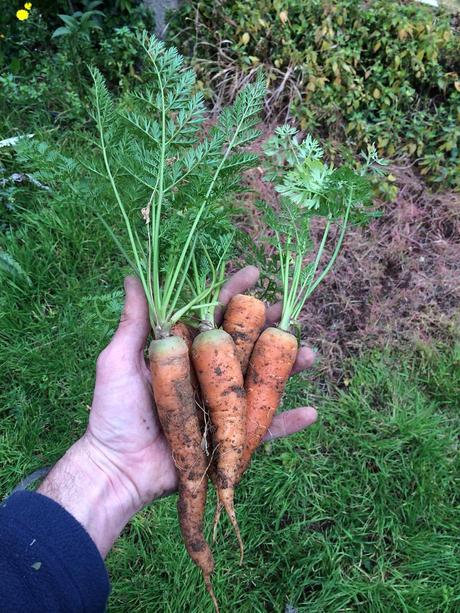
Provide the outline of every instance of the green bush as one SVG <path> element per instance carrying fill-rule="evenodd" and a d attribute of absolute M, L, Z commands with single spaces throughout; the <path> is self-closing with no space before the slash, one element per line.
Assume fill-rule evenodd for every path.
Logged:
<path fill-rule="evenodd" d="M 141 64 L 142 56 L 132 41 L 132 30 L 139 28 L 152 28 L 151 16 L 143 7 L 134 2 L 118 2 L 107 8 L 101 2 L 85 0 L 79 3 L 73 3 L 75 11 L 69 11 L 67 3 L 55 2 L 53 13 L 48 4 L 42 8 L 33 3 L 29 11 L 22 10 L 28 17 L 19 19 L 16 11 L 21 6 L 3 2 L 0 36 L 0 133 L 3 138 L 41 129 L 71 128 L 78 131 L 87 120 L 86 98 L 91 82 L 88 65 L 98 66 L 107 78 L 112 88 L 121 90 L 138 77 L 136 70 Z"/>
<path fill-rule="evenodd" d="M 0 0 L 1 23 L 0 34 L 0 142 L 22 134 L 34 134 L 36 139 L 45 132 L 47 141 L 56 141 L 72 150 L 79 149 L 88 120 L 88 94 L 92 81 L 88 67 L 97 66 L 104 73 L 112 90 L 122 91 L 140 79 L 143 56 L 134 42 L 132 32 L 138 28 L 153 28 L 152 17 L 139 3 L 129 0 L 119 0 L 106 7 L 95 0 L 71 3 L 74 8 L 71 12 L 67 2 L 46 3 L 42 2 L 25 3 L 26 8 Z M 14 229 L 20 222 L 19 212 L 36 204 L 37 185 L 29 167 L 16 157 L 14 148 L 2 142 L 0 148 L 0 233 Z M 17 17 L 17 10 L 22 10 L 22 20 Z"/>
<path fill-rule="evenodd" d="M 418 160 L 420 170 L 429 180 L 447 185 L 458 185 L 460 120 L 460 40 L 451 27 L 448 16 L 422 5 L 391 0 L 374 0 L 366 4 L 359 0 L 342 0 L 338 2 L 287 0 L 260 0 L 250 3 L 239 0 L 211 3 L 201 0 L 191 0 L 174 18 L 171 37 L 183 53 L 191 55 L 205 89 L 220 98 L 230 97 L 247 74 L 263 65 L 270 85 L 267 100 L 267 115 L 276 119 L 292 112 L 304 129 L 319 132 L 323 138 L 345 139 L 357 148 L 375 141 L 381 156 L 408 155 Z"/>

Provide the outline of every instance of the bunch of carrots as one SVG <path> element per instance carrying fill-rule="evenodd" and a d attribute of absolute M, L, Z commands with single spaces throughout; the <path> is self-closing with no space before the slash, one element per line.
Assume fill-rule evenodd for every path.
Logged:
<path fill-rule="evenodd" d="M 205 109 L 201 94 L 194 94 L 194 72 L 184 68 L 181 56 L 144 32 L 138 38 L 150 65 L 152 82 L 116 107 L 100 74 L 93 70 L 95 109 L 93 115 L 99 135 L 95 159 L 83 165 L 92 174 L 95 200 L 106 203 L 106 214 L 101 220 L 142 282 L 147 299 L 153 337 L 149 349 L 152 386 L 158 415 L 177 469 L 179 523 L 186 549 L 202 573 L 214 605 L 218 609 L 211 582 L 214 565 L 211 549 L 205 537 L 203 521 L 209 479 L 218 493 L 213 535 L 224 508 L 238 539 L 242 561 L 244 548 L 235 512 L 234 491 L 274 418 L 297 355 L 298 339 L 293 333 L 303 305 L 330 270 L 339 253 L 349 221 L 364 219 L 371 192 L 365 174 L 378 160 L 373 150 L 369 152 L 359 174 L 346 167 L 335 168 L 322 161 L 323 152 L 317 141 L 309 137 L 301 139 L 294 128 L 285 125 L 265 144 L 266 178 L 279 195 L 279 208 L 275 211 L 261 203 L 267 227 L 267 265 L 279 286 L 282 308 L 280 325 L 267 327 L 265 303 L 251 295 L 235 295 L 228 304 L 221 327 L 215 326 L 215 312 L 233 242 L 229 196 L 241 190 L 241 171 L 259 165 L 259 158 L 245 149 L 259 134 L 257 125 L 264 95 L 263 78 L 247 86 L 210 129 L 203 128 Z M 311 218 L 323 217 L 322 236 L 318 243 L 312 240 Z M 123 239 L 116 235 L 111 220 L 117 208 L 127 233 Z"/>
<path fill-rule="evenodd" d="M 235 530 L 240 546 L 241 562 L 243 558 L 243 547 L 234 507 L 234 491 L 248 465 L 253 454 L 268 430 L 296 358 L 298 346 L 296 337 L 277 328 L 265 328 L 265 304 L 260 300 L 250 295 L 236 294 L 227 306 L 222 328 L 202 326 L 197 330 L 180 322 L 171 328 L 174 337 L 163 341 L 152 341 L 149 351 L 153 389 L 159 417 L 169 442 L 179 475 L 179 518 L 186 546 L 192 558 L 201 569 L 208 589 L 217 608 L 210 581 L 210 577 L 214 567 L 211 553 L 203 535 L 203 522 L 208 475 L 217 490 L 218 509 L 224 508 Z M 211 442 L 207 457 L 201 440 L 211 432 Z"/>

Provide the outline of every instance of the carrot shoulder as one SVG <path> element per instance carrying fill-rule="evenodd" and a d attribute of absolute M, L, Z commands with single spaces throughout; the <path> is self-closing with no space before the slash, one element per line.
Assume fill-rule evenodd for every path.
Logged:
<path fill-rule="evenodd" d="M 152 341 L 149 352 L 153 391 L 159 419 L 170 448 L 177 471 L 179 484 L 178 512 L 180 527 L 186 548 L 191 558 L 202 571 L 206 586 L 217 609 L 217 605 L 212 589 L 210 578 L 214 568 L 213 556 L 209 546 L 204 537 L 203 522 L 207 491 L 206 458 L 201 446 L 201 435 L 190 377 L 189 351 L 184 340 L 178 337 L 172 336 L 167 338 Z"/>
<path fill-rule="evenodd" d="M 202 333 L 195 338 L 192 348 L 192 358 L 200 385 L 205 403 L 209 411 L 212 427 L 214 462 L 214 472 L 212 477 L 217 489 L 218 500 L 225 508 L 237 536 L 240 546 L 241 558 L 243 554 L 243 546 L 234 508 L 234 489 L 241 466 L 241 461 L 246 435 L 246 401 L 243 378 L 235 346 L 229 334 L 222 330 L 213 329 Z"/>
<path fill-rule="evenodd" d="M 246 377 L 245 384 L 247 399 L 246 445 L 243 452 L 241 473 L 246 469 L 254 452 L 267 432 L 279 405 L 288 379 L 297 356 L 298 343 L 296 338 L 291 334 L 278 328 L 269 327 L 262 332 L 254 347 Z"/>
<path fill-rule="evenodd" d="M 225 312 L 223 325 L 223 329 L 230 334 L 235 344 L 243 375 L 246 373 L 249 360 L 255 343 L 261 332 L 265 323 L 266 309 L 264 304 L 261 300 L 249 295 L 238 294 L 233 296 L 228 305 Z"/>

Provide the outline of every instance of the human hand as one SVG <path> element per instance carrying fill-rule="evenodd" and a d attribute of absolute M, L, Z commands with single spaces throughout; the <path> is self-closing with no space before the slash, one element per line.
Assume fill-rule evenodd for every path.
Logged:
<path fill-rule="evenodd" d="M 150 328 L 147 303 L 141 283 L 134 276 L 125 280 L 125 307 L 117 330 L 112 340 L 100 355 L 97 361 L 95 389 L 87 432 L 64 457 L 80 467 L 79 480 L 91 483 L 88 487 L 104 491 L 104 504 L 105 529 L 101 529 L 95 516 L 87 517 L 78 500 L 71 507 L 58 500 L 86 526 L 103 555 L 108 551 L 124 525 L 134 513 L 154 499 L 174 491 L 177 487 L 176 471 L 168 444 L 162 432 L 153 404 L 149 370 L 145 362 L 144 351 Z M 302 407 L 281 413 L 275 417 L 266 438 L 268 440 L 294 433 L 312 424 L 316 419 L 316 410 L 310 407 Z M 257 268 L 249 266 L 239 271 L 222 287 L 220 301 L 224 309 L 233 295 L 244 292 L 256 283 L 259 274 Z M 315 356 L 311 349 L 302 347 L 299 352 L 293 372 L 298 372 L 311 366 Z M 275 305 L 267 310 L 268 324 L 274 323 L 279 318 L 280 308 Z M 46 494 L 52 495 L 43 489 L 58 468 L 59 463 L 39 490 Z M 215 315 L 218 320 L 222 318 L 222 309 Z"/>

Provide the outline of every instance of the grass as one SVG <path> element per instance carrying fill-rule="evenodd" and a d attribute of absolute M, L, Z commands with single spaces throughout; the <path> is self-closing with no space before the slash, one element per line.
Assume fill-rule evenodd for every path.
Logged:
<path fill-rule="evenodd" d="M 237 566 L 237 550 L 229 525 L 223 522 L 216 551 L 216 593 L 224 611 L 283 612 L 288 604 L 298 611 L 318 612 L 359 611 L 380 612 L 399 611 L 419 613 L 458 611 L 460 606 L 459 476 L 458 443 L 460 424 L 456 408 L 459 379 L 450 378 L 459 359 L 452 350 L 438 355 L 434 371 L 415 356 L 405 363 L 393 355 L 373 354 L 352 364 L 353 376 L 349 388 L 319 402 L 321 422 L 310 430 L 261 450 L 238 491 L 237 507 L 247 556 L 243 568 Z M 154 504 L 132 521 L 107 561 L 114 583 L 110 611 L 211 611 L 197 573 L 183 552 L 175 519 L 174 497 Z M 303 402 L 307 383 L 299 378 L 291 383 L 287 399 L 291 406 Z M 433 373 L 447 377 L 434 383 L 431 379 Z M 442 387 L 443 399 L 436 399 Z"/>
<path fill-rule="evenodd" d="M 347 364 L 349 385 L 325 396 L 316 385 L 300 377 L 290 383 L 285 405 L 297 406 L 310 396 L 320 409 L 320 422 L 308 431 L 261 449 L 237 493 L 237 508 L 246 550 L 245 565 L 238 568 L 236 542 L 225 519 L 222 523 L 216 548 L 215 588 L 223 611 L 282 612 L 288 605 L 308 613 L 354 611 L 376 613 L 394 611 L 421 613 L 460 611 L 460 546 L 458 527 L 460 512 L 459 417 L 460 345 L 439 349 L 423 345 L 400 353 L 370 353 Z M 85 428 L 94 380 L 95 359 L 115 329 L 122 301 L 121 289 L 124 270 L 112 245 L 87 205 L 78 201 L 58 206 L 31 198 L 29 209 L 12 211 L 10 232 L 0 236 L 1 244 L 25 270 L 32 282 L 31 288 L 22 278 L 2 278 L 3 291 L 0 297 L 0 354 L 5 384 L 0 389 L 0 494 L 5 495 L 27 473 L 56 461 Z M 186 555 L 178 533 L 174 496 L 154 503 L 132 520 L 107 560 L 113 584 L 109 612 L 141 611 L 212 611 L 198 573 Z M 210 526 L 214 499 L 211 495 L 207 521 Z"/>

